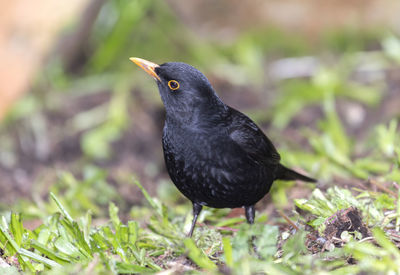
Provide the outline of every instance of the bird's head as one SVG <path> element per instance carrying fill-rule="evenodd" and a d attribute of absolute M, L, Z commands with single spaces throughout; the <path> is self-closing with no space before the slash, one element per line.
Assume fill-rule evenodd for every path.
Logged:
<path fill-rule="evenodd" d="M 225 106 L 216 94 L 208 80 L 202 73 L 193 67 L 187 64 L 178 62 L 171 62 L 158 65 L 152 62 L 139 58 L 130 58 L 130 60 L 139 66 L 157 81 L 160 94 L 168 115 L 178 117 L 186 116 L 186 118 L 191 117 L 197 113 L 211 112 Z"/>

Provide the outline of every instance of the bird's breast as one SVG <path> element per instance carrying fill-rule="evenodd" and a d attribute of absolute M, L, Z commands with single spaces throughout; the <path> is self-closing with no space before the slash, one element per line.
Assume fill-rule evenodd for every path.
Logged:
<path fill-rule="evenodd" d="M 240 151 L 230 139 L 228 135 L 215 130 L 211 131 L 188 131 L 184 129 L 164 127 L 163 142 L 164 156 L 167 170 L 173 182 L 182 193 L 191 200 L 214 207 L 238 207 L 250 203 L 255 203 L 268 192 L 273 177 L 268 173 L 268 169 L 254 162 Z"/>

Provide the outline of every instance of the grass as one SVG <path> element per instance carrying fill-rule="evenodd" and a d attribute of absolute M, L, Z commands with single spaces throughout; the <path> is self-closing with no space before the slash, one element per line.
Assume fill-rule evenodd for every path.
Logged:
<path fill-rule="evenodd" d="M 195 273 L 206 271 L 211 274 L 227 273 L 232 274 L 253 274 L 257 272 L 266 272 L 270 274 L 305 274 L 329 272 L 335 274 L 369 272 L 399 272 L 398 262 L 400 254 L 389 233 L 399 216 L 394 203 L 395 198 L 385 193 L 368 191 L 359 192 L 355 197 L 349 190 L 336 187 L 328 189 L 325 196 L 319 189 L 315 189 L 311 198 L 296 200 L 296 206 L 310 215 L 305 221 L 303 216 L 291 217 L 299 228 L 295 233 L 291 227 L 281 230 L 276 226 L 258 222 L 252 226 L 242 223 L 243 219 L 229 224 L 230 229 L 237 232 L 214 230 L 213 226 L 197 227 L 193 239 L 186 238 L 183 232 L 184 219 L 177 217 L 172 208 L 168 208 L 142 190 L 151 211 L 151 216 L 147 225 L 141 225 L 133 219 L 123 224 L 118 216 L 118 207 L 113 203 L 109 204 L 109 221 L 99 226 L 92 225 L 92 215 L 89 210 L 84 216 L 74 219 L 56 196 L 51 192 L 50 201 L 57 206 L 55 213 L 41 219 L 42 225 L 31 231 L 23 226 L 22 214 L 14 213 L 2 217 L 0 228 L 0 242 L 4 259 L 13 265 L 1 268 L 3 273 L 34 273 L 38 272 L 64 274 L 76 273 L 97 274 L 136 274 L 150 273 L 166 270 L 173 272 L 188 270 Z M 314 231 L 305 225 L 310 225 L 317 231 L 322 232 L 328 218 L 341 209 L 345 209 L 352 205 L 361 210 L 363 219 L 372 229 L 372 237 L 367 241 L 354 232 L 342 232 L 340 246 L 332 246 L 329 251 L 312 254 L 306 245 L 307 235 Z M 350 258 L 358 264 L 348 264 Z"/>
<path fill-rule="evenodd" d="M 363 272 L 388 274 L 400 272 L 398 263 L 400 256 L 398 248 L 400 244 L 399 225 L 400 218 L 398 190 L 386 185 L 388 174 L 377 174 L 369 181 L 376 181 L 372 186 L 379 189 L 331 187 L 324 191 L 316 187 L 310 197 L 295 200 L 296 209 L 289 218 L 290 222 L 268 219 L 259 213 L 256 224 L 251 226 L 243 222 L 243 217 L 226 218 L 224 210 L 205 209 L 203 216 L 199 219 L 202 226 L 198 225 L 192 239 L 184 235 L 191 219 L 177 212 L 179 208 L 168 207 L 155 197 L 151 197 L 138 181 L 132 181 L 142 192 L 148 204 L 137 208 L 133 216 L 140 212 L 149 216 L 122 222 L 118 215 L 119 209 L 113 201 L 108 204 L 108 218 L 95 226 L 92 222 L 103 216 L 99 211 L 94 215 L 92 210 L 99 206 L 99 202 L 95 196 L 86 196 L 86 199 L 72 198 L 91 189 L 96 181 L 102 181 L 104 174 L 101 169 L 90 167 L 88 174 L 93 175 L 80 182 L 68 173 L 61 174 L 59 183 L 53 189 L 57 194 L 51 193 L 48 199 L 36 204 L 23 205 L 32 209 L 40 207 L 43 211 L 30 211 L 27 220 L 34 218 L 39 220 L 40 225 L 32 229 L 24 227 L 24 213 L 9 212 L 0 218 L 0 245 L 3 259 L 10 265 L 1 267 L 1 272 L 9 274 L 31 273 L 56 274 L 84 273 L 89 274 L 132 274 L 155 273 L 163 270 L 171 273 L 178 272 L 220 274 L 252 274 L 262 272 L 270 274 L 358 274 Z M 379 152 L 384 162 L 398 167 L 399 161 L 395 148 L 399 148 L 398 123 L 394 120 L 387 125 L 379 125 L 375 133 Z M 339 219 L 339 214 L 353 206 L 359 210 L 364 225 L 371 233 L 366 237 L 356 230 L 351 231 L 341 230 L 334 239 L 326 231 L 332 220 Z M 360 174 L 371 174 L 371 168 L 360 169 Z M 108 198 L 118 199 L 113 192 L 108 192 Z M 334 164 L 338 161 L 334 158 L 327 158 Z M 63 182 L 69 182 L 68 188 L 63 187 Z M 82 209 L 86 209 L 86 214 L 82 216 Z M 190 210 L 188 204 L 184 212 Z"/>

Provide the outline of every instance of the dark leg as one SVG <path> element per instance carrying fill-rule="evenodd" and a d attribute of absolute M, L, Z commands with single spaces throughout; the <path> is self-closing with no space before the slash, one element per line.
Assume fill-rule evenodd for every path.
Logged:
<path fill-rule="evenodd" d="M 193 202 L 193 219 L 190 231 L 189 232 L 188 237 L 192 237 L 193 232 L 195 227 L 198 216 L 200 213 L 202 209 L 202 205 L 201 205 L 197 203 Z"/>
<path fill-rule="evenodd" d="M 250 206 L 245 206 L 245 213 L 247 221 L 249 224 L 253 224 L 254 223 L 255 213 L 255 209 L 254 205 Z M 259 255 L 257 247 L 255 244 L 256 236 L 253 235 L 249 240 L 250 246 L 251 244 L 253 248 L 256 255 L 261 259 L 260 255 Z"/>
<path fill-rule="evenodd" d="M 245 209 L 245 214 L 247 221 L 249 224 L 253 224 L 254 223 L 255 211 L 254 205 L 250 206 L 246 206 L 244 207 Z"/>

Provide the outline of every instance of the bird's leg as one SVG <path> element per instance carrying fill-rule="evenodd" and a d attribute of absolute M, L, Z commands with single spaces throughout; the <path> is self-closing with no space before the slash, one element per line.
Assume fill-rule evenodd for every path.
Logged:
<path fill-rule="evenodd" d="M 254 222 L 255 214 L 255 210 L 254 205 L 250 205 L 252 206 L 247 206 L 243 207 L 245 208 L 245 214 L 247 221 L 249 224 L 253 224 Z"/>
<path fill-rule="evenodd" d="M 254 205 L 250 206 L 245 206 L 245 214 L 247 221 L 249 224 L 253 224 L 254 223 L 255 213 L 255 209 Z M 251 238 L 250 240 L 249 238 L 249 242 L 252 246 L 255 254 L 261 259 L 261 256 L 259 255 L 257 246 L 255 244 L 256 236 L 252 235 Z"/>
<path fill-rule="evenodd" d="M 195 227 L 198 216 L 200 213 L 202 209 L 202 205 L 201 205 L 197 203 L 193 202 L 193 219 L 192 223 L 191 228 L 188 234 L 188 237 L 192 237 L 193 232 Z"/>

